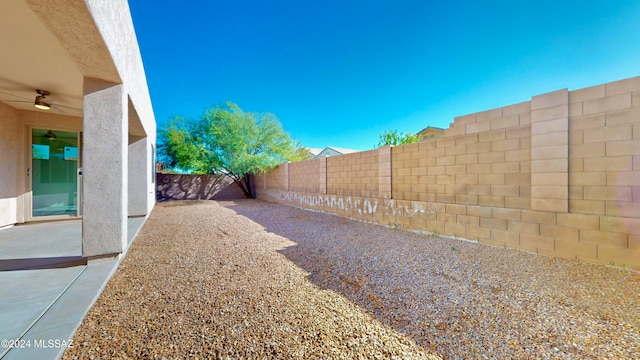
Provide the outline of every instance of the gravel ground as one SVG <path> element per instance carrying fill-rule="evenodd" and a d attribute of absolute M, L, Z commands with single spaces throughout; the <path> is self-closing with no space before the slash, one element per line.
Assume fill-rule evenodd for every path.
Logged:
<path fill-rule="evenodd" d="M 476 359 L 534 358 L 539 359 L 640 359 L 640 274 L 602 266 L 557 259 L 454 240 L 406 232 L 256 200 L 158 203 L 119 269 L 76 333 L 74 346 L 66 351 L 64 358 L 232 358 L 236 359 L 305 358 L 346 359 L 393 358 L 404 359 L 419 358 Z"/>

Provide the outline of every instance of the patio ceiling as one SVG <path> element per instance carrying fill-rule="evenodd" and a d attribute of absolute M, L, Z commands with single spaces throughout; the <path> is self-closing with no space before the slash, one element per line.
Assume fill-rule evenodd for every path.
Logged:
<path fill-rule="evenodd" d="M 45 100 L 53 105 L 49 112 L 63 115 L 82 116 L 83 75 L 55 35 L 51 32 L 43 22 L 23 0 L 1 0 L 0 5 L 0 12 L 2 18 L 0 22 L 0 49 L 3 54 L 0 58 L 0 100 L 13 108 L 32 111 L 43 111 L 35 109 L 34 104 L 37 88 L 49 91 L 52 95 Z"/>
<path fill-rule="evenodd" d="M 93 89 L 122 83 L 110 53 L 90 12 L 89 7 L 101 6 L 101 2 L 86 2 L 82 0 L 1 0 L 0 6 L 0 65 L 0 101 L 14 108 L 31 111 L 37 111 L 33 105 L 38 88 L 52 93 L 46 100 L 54 106 L 49 112 L 63 115 L 82 116 L 82 100 L 88 78 Z"/>
<path fill-rule="evenodd" d="M 101 6 L 101 2 L 86 2 L 82 0 L 0 0 L 0 102 L 19 110 L 34 111 L 77 117 L 83 117 L 83 96 L 85 92 L 90 92 L 122 82 L 111 55 L 90 12 L 89 7 Z M 133 104 L 129 100 L 129 133 L 133 140 L 146 136 Z M 51 95 L 44 100 L 52 105 L 51 110 L 39 110 L 34 107 L 36 89 L 47 90 Z"/>

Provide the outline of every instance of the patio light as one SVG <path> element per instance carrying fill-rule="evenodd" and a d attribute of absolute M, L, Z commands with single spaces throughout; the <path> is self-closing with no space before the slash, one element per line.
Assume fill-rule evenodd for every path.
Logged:
<path fill-rule="evenodd" d="M 45 97 L 46 96 L 41 95 L 37 95 L 39 96 L 36 96 L 34 106 L 38 109 L 45 110 L 49 110 L 51 107 L 49 103 L 43 101 Z"/>
<path fill-rule="evenodd" d="M 53 141 L 57 139 L 57 136 L 50 130 L 43 136 L 50 141 Z"/>

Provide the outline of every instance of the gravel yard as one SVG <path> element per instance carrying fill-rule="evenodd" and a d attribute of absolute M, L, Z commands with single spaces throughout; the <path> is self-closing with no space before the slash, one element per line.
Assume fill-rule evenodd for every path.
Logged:
<path fill-rule="evenodd" d="M 406 232 L 256 200 L 220 201 L 182 201 L 158 203 L 118 270 L 78 330 L 72 347 L 66 351 L 64 359 L 113 358 L 206 358 L 261 359 L 265 358 L 384 359 L 457 358 L 624 359 L 640 358 L 640 274 L 607 267 L 557 259 L 449 239 Z"/>

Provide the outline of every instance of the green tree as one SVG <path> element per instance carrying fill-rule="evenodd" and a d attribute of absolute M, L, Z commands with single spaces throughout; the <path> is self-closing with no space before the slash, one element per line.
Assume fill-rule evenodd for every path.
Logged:
<path fill-rule="evenodd" d="M 277 117 L 270 113 L 257 113 L 245 112 L 235 103 L 227 103 L 225 107 L 218 106 L 206 111 L 199 120 L 176 118 L 160 131 L 158 150 L 161 157 L 170 168 L 177 168 L 189 173 L 204 174 L 223 174 L 230 177 L 242 190 L 246 197 L 251 198 L 255 197 L 251 181 L 251 174 L 267 171 L 284 162 L 302 160 L 309 154 L 285 133 Z"/>
<path fill-rule="evenodd" d="M 396 129 L 392 131 L 385 131 L 379 135 L 379 141 L 376 147 L 380 147 L 390 145 L 396 146 L 401 145 L 415 143 L 419 141 L 419 136 L 409 133 L 405 133 L 404 135 L 400 134 Z"/>

